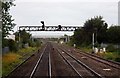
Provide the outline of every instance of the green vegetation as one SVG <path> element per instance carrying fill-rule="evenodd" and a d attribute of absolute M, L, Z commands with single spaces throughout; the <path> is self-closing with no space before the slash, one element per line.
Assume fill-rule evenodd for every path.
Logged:
<path fill-rule="evenodd" d="M 71 43 L 74 44 L 74 43 L 78 46 L 82 46 L 80 45 L 84 46 L 91 45 L 92 43 L 92 36 L 94 32 L 95 35 L 95 46 L 99 46 L 99 44 L 104 43 L 105 43 L 120 44 L 120 39 L 119 41 L 120 37 L 120 26 L 111 26 L 110 28 L 106 28 L 108 27 L 107 23 L 103 20 L 103 17 L 99 16 L 92 18 L 88 20 L 84 23 L 84 25 L 81 29 L 77 29 L 74 33 L 73 37 L 72 35 Z"/>
<path fill-rule="evenodd" d="M 110 51 L 108 49 L 105 53 L 103 52 L 104 53 L 97 52 L 99 53 L 95 54 L 103 58 L 108 60 L 112 60 L 118 62 L 120 62 L 120 50 L 117 49 L 117 50 L 112 51 L 114 50 Z M 77 48 L 85 52 L 90 53 L 92 52 L 92 49 L 89 47 L 79 47 Z M 110 50 L 111 50 L 111 49 L 110 48 Z"/>
<path fill-rule="evenodd" d="M 107 59 L 115 61 L 120 62 L 120 48 L 116 48 L 111 44 L 107 46 L 107 51 L 104 55 L 104 58 Z"/>
<path fill-rule="evenodd" d="M 38 39 L 34 39 L 32 38 L 30 33 L 29 33 L 24 30 L 22 30 L 14 33 L 15 37 L 15 41 L 19 43 L 19 48 L 24 48 L 26 43 L 27 44 L 29 45 L 27 46 L 35 47 L 39 47 L 41 45 L 41 41 Z"/>
<path fill-rule="evenodd" d="M 15 41 L 11 39 L 4 39 L 3 44 L 5 44 L 1 46 L 4 48 L 5 47 L 9 47 L 10 51 L 18 51 L 20 49 L 25 48 L 30 46 L 31 47 L 39 47 L 41 45 L 41 41 L 39 39 L 35 39 L 31 38 L 31 34 L 26 32 L 25 30 L 21 30 L 23 31 L 16 32 L 14 33 L 15 37 Z M 19 39 L 20 37 L 20 41 Z M 19 37 L 19 35 L 20 35 L 20 36 Z"/>
<path fill-rule="evenodd" d="M 20 31 L 14 33 L 15 37 L 16 42 L 17 41 L 20 41 L 23 45 L 24 44 L 29 43 L 31 35 L 32 34 L 28 33 L 24 30 L 20 30 Z M 21 40 L 19 40 L 19 39 L 20 39 Z"/>
<path fill-rule="evenodd" d="M 76 44 L 76 47 L 81 49 L 82 50 L 86 52 L 92 52 L 92 42 L 93 32 L 94 34 L 94 40 L 95 44 L 94 47 L 101 48 L 103 47 L 99 45 L 103 43 L 104 43 L 108 45 L 107 48 L 106 46 L 107 52 L 105 53 L 100 53 L 96 54 L 106 59 L 117 61 L 119 61 L 120 63 L 120 47 L 116 47 L 116 45 L 120 45 L 120 26 L 110 26 L 108 29 L 108 24 L 104 21 L 102 16 L 96 16 L 96 17 L 89 19 L 85 22 L 83 27 L 80 29 L 78 29 L 75 31 L 73 36 L 71 36 L 71 39 L 69 43 L 67 44 L 74 46 L 72 45 Z"/>
<path fill-rule="evenodd" d="M 6 75 L 18 65 L 24 61 L 26 59 L 34 52 L 35 52 L 35 50 L 39 49 L 37 48 L 41 46 L 41 41 L 38 39 L 30 39 L 30 34 L 25 31 L 24 32 L 23 30 L 24 34 L 22 34 L 21 40 L 19 43 L 16 39 L 15 41 L 10 39 L 4 39 L 4 42 L 2 43 L 6 44 L 4 45 L 9 47 L 11 52 L 7 52 L 9 53 L 3 55 L 2 58 L 2 76 L 5 76 Z"/>
<path fill-rule="evenodd" d="M 102 56 L 106 59 L 111 60 L 115 60 L 118 56 L 117 52 L 107 52 Z"/>
<path fill-rule="evenodd" d="M 107 39 L 108 43 L 116 44 L 120 44 L 120 26 L 111 26 L 107 31 Z"/>
<path fill-rule="evenodd" d="M 96 44 L 99 43 L 101 43 L 106 42 L 106 38 L 104 37 L 106 37 L 106 33 L 107 27 L 108 26 L 106 22 L 103 20 L 103 17 L 99 16 L 92 18 L 91 19 L 86 21 L 84 25 L 85 26 L 80 29 L 77 29 L 74 33 L 74 35 L 72 37 L 72 42 L 76 44 L 78 46 L 85 45 L 83 46 L 90 45 L 92 42 L 92 35 L 94 32 L 95 36 L 95 40 Z"/>
<path fill-rule="evenodd" d="M 10 51 L 17 51 L 18 50 L 17 43 L 17 42 L 11 39 L 4 39 L 3 44 L 5 45 L 2 46 L 3 48 L 7 46 L 9 47 Z"/>
<path fill-rule="evenodd" d="M 92 49 L 88 47 L 79 47 L 77 48 L 83 51 L 88 53 L 92 52 Z"/>
<path fill-rule="evenodd" d="M 12 19 L 12 17 L 9 12 L 10 11 L 10 7 L 15 6 L 13 2 L 14 0 L 7 1 L 5 0 L 2 1 L 0 0 L 0 3 L 2 3 L 2 35 L 3 41 L 5 37 L 10 34 L 9 31 L 13 31 L 13 27 L 17 24 L 13 23 L 14 19 Z"/>
<path fill-rule="evenodd" d="M 40 48 L 41 42 L 39 39 L 33 39 L 31 38 L 31 34 L 26 32 L 25 30 L 19 31 L 15 33 L 14 32 L 15 37 L 15 41 L 11 39 L 7 39 L 4 37 L 8 37 L 6 36 L 10 35 L 10 31 L 13 31 L 13 29 L 16 24 L 13 22 L 14 20 L 10 14 L 9 11 L 12 6 L 15 6 L 14 2 L 13 4 L 14 0 L 7 1 L 7 0 L 4 1 L 5 0 L 3 0 L 1 1 L 0 2 L 1 4 L 2 2 L 2 26 L 0 26 L 0 30 L 2 30 L 2 32 L 1 31 L 0 33 L 2 33 L 2 44 L 2 48 L 7 47 L 9 47 L 10 50 L 11 51 L 6 54 L 2 54 L 4 55 L 0 56 L 0 60 L 2 60 L 2 68 L 1 67 L 0 69 L 2 69 L 2 77 L 3 76 L 7 75 L 10 71 L 14 69 L 17 65 L 21 63 L 33 53 L 38 49 L 39 46 Z M 19 39 L 20 37 L 20 41 Z"/>
<path fill-rule="evenodd" d="M 112 60 L 115 61 L 120 62 L 120 54 L 119 56 L 118 52 L 107 52 L 103 53 L 100 53 L 96 54 L 103 58 L 108 60 Z"/>
<path fill-rule="evenodd" d="M 9 12 L 11 7 L 14 6 L 15 6 L 13 2 L 14 0 L 9 1 L 3 0 L 2 1 L 0 0 L 1 5 L 2 9 L 1 7 L 2 15 L 2 26 L 0 26 L 0 30 L 2 30 L 2 48 L 5 47 L 6 47 L 6 45 L 10 47 L 10 50 L 14 50 L 12 49 L 16 47 L 13 47 L 10 45 L 15 45 L 14 41 L 5 39 L 5 37 L 9 35 L 11 30 L 12 32 L 13 30 L 13 29 L 16 24 L 12 22 L 15 20 L 13 19 L 12 18 L 12 17 Z M 12 43 L 13 44 L 11 44 L 11 43 Z"/>
<path fill-rule="evenodd" d="M 11 72 L 11 70 L 12 70 L 18 65 L 24 61 L 26 59 L 32 54 L 35 52 L 37 52 L 35 51 L 39 48 L 33 47 L 30 47 L 26 48 L 19 50 L 16 52 L 10 52 L 2 56 L 2 76 L 4 76 Z"/>

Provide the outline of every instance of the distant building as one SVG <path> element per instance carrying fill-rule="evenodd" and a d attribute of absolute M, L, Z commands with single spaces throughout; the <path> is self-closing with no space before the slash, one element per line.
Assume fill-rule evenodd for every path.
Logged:
<path fill-rule="evenodd" d="M 120 27 L 120 0 L 118 3 L 118 24 Z"/>

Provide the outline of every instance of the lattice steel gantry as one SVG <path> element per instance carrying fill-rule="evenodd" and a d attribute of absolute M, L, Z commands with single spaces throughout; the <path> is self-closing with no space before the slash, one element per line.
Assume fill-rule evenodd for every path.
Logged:
<path fill-rule="evenodd" d="M 24 29 L 26 31 L 75 31 L 77 29 L 81 28 L 81 26 L 60 26 L 62 25 L 54 26 L 46 26 L 44 25 L 44 21 L 41 21 L 42 25 L 43 26 L 19 26 L 19 30 L 23 30 Z"/>

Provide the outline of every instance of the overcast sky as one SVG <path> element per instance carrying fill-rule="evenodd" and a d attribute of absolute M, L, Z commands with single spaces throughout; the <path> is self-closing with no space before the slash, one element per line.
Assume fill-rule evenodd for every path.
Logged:
<path fill-rule="evenodd" d="M 18 25 L 14 28 L 15 32 L 17 30 L 17 26 L 24 25 L 41 25 L 40 21 L 45 21 L 45 25 L 51 25 L 49 26 L 55 25 L 57 25 L 56 26 L 60 24 L 61 25 L 73 25 L 83 26 L 86 20 L 90 19 L 92 17 L 102 15 L 104 19 L 109 25 L 109 26 L 113 24 L 116 25 L 118 24 L 118 0 L 17 0 L 14 2 L 16 5 L 16 6 L 11 8 L 10 12 L 14 19 L 15 19 L 15 23 Z M 74 33 L 72 32 L 30 32 L 34 35 L 38 35 L 43 36 L 59 35 L 67 34 L 71 35 Z"/>

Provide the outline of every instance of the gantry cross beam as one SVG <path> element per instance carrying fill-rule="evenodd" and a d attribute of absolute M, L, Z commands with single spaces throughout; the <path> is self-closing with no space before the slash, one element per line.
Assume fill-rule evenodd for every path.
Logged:
<path fill-rule="evenodd" d="M 19 30 L 33 31 L 75 31 L 75 30 L 80 28 L 80 26 L 63 26 L 59 25 L 57 26 L 19 26 Z"/>
<path fill-rule="evenodd" d="M 62 25 L 54 26 L 45 26 L 44 21 L 41 21 L 42 25 L 43 26 L 21 26 L 20 25 L 19 30 L 23 30 L 23 29 L 27 31 L 76 31 L 74 30 L 81 28 L 78 26 L 60 26 Z"/>

